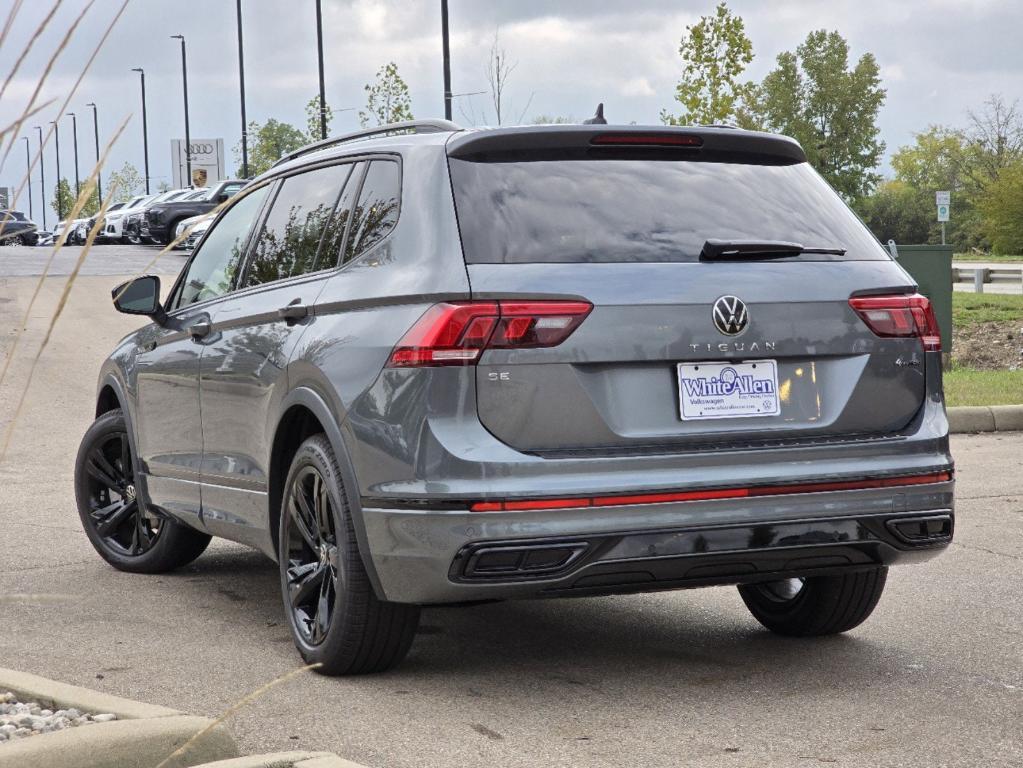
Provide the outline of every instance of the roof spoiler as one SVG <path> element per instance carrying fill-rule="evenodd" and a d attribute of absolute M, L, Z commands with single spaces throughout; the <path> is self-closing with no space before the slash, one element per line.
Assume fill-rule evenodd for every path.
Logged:
<path fill-rule="evenodd" d="M 683 153 L 694 159 L 749 162 L 764 164 L 794 164 L 806 161 L 806 155 L 798 142 L 786 136 L 721 127 L 690 126 L 686 127 L 588 124 L 576 125 L 564 124 L 514 127 L 465 132 L 454 135 L 447 143 L 448 156 L 455 158 L 479 160 L 521 160 L 550 155 L 606 156 L 613 153 L 643 151 L 648 153 L 669 152 L 674 159 Z"/>

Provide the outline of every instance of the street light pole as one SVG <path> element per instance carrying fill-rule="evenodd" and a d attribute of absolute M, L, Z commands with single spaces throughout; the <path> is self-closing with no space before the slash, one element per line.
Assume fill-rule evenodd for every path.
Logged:
<path fill-rule="evenodd" d="M 324 62 L 323 49 L 322 19 L 321 6 L 321 0 L 316 0 L 317 47 L 318 51 L 319 95 L 320 127 L 321 139 L 327 139 L 327 108 L 325 100 Z"/>
<path fill-rule="evenodd" d="M 144 163 L 145 183 L 146 195 L 150 194 L 150 182 L 147 125 L 146 96 L 145 83 L 145 74 L 143 68 L 133 68 L 132 70 L 140 73 L 142 108 L 142 118 L 144 149 Z"/>
<path fill-rule="evenodd" d="M 97 168 L 97 190 L 99 202 L 102 202 L 102 185 L 101 174 L 99 166 L 100 160 L 100 150 L 98 130 L 98 106 L 94 103 L 89 103 L 85 106 L 92 108 L 94 115 L 94 129 L 95 149 Z"/>
<path fill-rule="evenodd" d="M 76 200 L 81 193 L 79 171 L 77 135 L 77 125 L 75 113 L 66 113 L 72 118 L 73 124 L 73 137 L 74 155 L 75 177 L 76 182 L 75 193 Z"/>
<path fill-rule="evenodd" d="M 61 176 L 60 165 L 59 138 L 59 124 L 55 121 L 50 121 L 54 127 L 55 143 L 56 165 L 57 182 L 56 191 L 56 200 L 57 204 L 58 220 L 63 219 L 63 203 L 60 191 Z"/>
<path fill-rule="evenodd" d="M 241 0 L 236 0 L 236 9 L 238 44 L 240 91 L 241 117 L 242 129 L 241 136 L 242 158 L 242 178 L 249 178 L 248 164 L 247 127 L 246 111 L 244 65 L 243 43 L 242 8 Z"/>
<path fill-rule="evenodd" d="M 183 35 L 173 35 L 171 39 L 179 39 L 181 43 L 182 69 L 183 81 L 184 110 L 185 126 L 185 150 L 187 181 L 183 186 L 191 188 L 192 182 L 191 153 L 188 100 L 187 71 L 186 42 Z"/>
<path fill-rule="evenodd" d="M 34 219 L 33 212 L 32 190 L 31 181 L 31 162 L 29 141 L 28 137 L 21 137 L 26 143 L 26 162 L 28 190 L 29 210 L 29 218 Z"/>
<path fill-rule="evenodd" d="M 442 40 L 443 75 L 444 83 L 444 99 L 445 119 L 452 120 L 452 104 L 450 58 L 448 12 L 448 0 L 441 0 Z"/>
<path fill-rule="evenodd" d="M 42 129 L 41 125 L 34 128 L 38 131 L 40 162 L 41 186 L 41 196 L 43 223 L 44 231 L 47 227 L 46 220 L 46 206 L 45 181 L 43 142 Z"/>

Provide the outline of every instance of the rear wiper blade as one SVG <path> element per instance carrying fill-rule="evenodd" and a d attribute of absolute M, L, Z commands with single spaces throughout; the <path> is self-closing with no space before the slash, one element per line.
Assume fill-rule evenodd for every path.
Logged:
<path fill-rule="evenodd" d="M 709 239 L 704 243 L 700 256 L 702 261 L 721 260 L 765 259 L 806 254 L 844 255 L 847 249 L 835 247 L 809 247 L 798 243 L 783 241 L 740 241 Z"/>

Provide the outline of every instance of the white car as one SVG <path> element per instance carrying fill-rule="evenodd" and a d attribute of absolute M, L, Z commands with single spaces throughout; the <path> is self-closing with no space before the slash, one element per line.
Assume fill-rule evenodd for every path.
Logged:
<path fill-rule="evenodd" d="M 58 241 L 66 227 L 68 232 L 65 244 L 70 245 L 83 244 L 88 234 L 88 225 L 89 219 L 83 219 L 79 219 L 58 221 L 53 227 L 51 231 L 53 243 Z"/>
<path fill-rule="evenodd" d="M 209 227 L 216 216 L 212 213 L 207 213 L 181 220 L 175 229 L 174 238 L 176 242 L 175 249 L 183 249 L 189 251 L 193 250 L 196 244 Z M 194 227 L 185 239 L 178 240 L 193 224 Z"/>
<path fill-rule="evenodd" d="M 102 232 L 103 239 L 113 242 L 125 242 L 123 230 L 123 224 L 126 215 L 133 212 L 156 195 L 139 195 L 129 201 L 117 210 L 108 212 L 105 217 Z"/>

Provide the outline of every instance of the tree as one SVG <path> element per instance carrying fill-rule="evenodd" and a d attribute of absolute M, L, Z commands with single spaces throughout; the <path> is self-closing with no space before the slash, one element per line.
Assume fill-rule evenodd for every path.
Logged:
<path fill-rule="evenodd" d="M 67 179 L 61 177 L 55 187 L 51 206 L 60 220 L 70 214 L 74 206 L 75 198 L 71 190 L 70 184 Z"/>
<path fill-rule="evenodd" d="M 877 116 L 887 93 L 880 85 L 879 68 L 872 54 L 864 53 L 853 68 L 849 69 L 849 45 L 838 33 L 820 30 L 811 33 L 795 52 L 782 52 L 777 58 L 777 66 L 755 90 L 748 113 L 742 117 L 746 127 L 759 127 L 789 135 L 801 142 L 811 164 L 848 200 L 852 201 L 868 193 L 880 178 L 875 172 L 885 146 L 878 136 Z"/>
<path fill-rule="evenodd" d="M 310 99 L 305 108 L 307 119 L 307 135 L 310 143 L 321 140 L 320 101 L 318 93 Z M 328 137 L 330 134 L 330 128 L 333 117 L 333 113 L 328 104 L 324 103 L 324 108 L 325 120 Z"/>
<path fill-rule="evenodd" d="M 364 89 L 367 94 L 366 110 L 359 112 L 360 124 L 364 127 L 369 127 L 371 120 L 380 125 L 414 119 L 412 111 L 408 86 L 401 77 L 394 62 L 390 62 L 378 70 L 375 85 L 366 84 Z"/>
<path fill-rule="evenodd" d="M 736 117 L 741 103 L 748 99 L 751 89 L 750 84 L 737 82 L 754 57 L 752 43 L 746 35 L 742 18 L 732 14 L 724 1 L 717 6 L 713 16 L 703 16 L 696 24 L 686 27 L 678 50 L 683 62 L 682 76 L 676 88 L 675 98 L 682 106 L 682 115 L 676 116 L 663 109 L 661 113 L 662 122 L 673 125 L 692 124 L 712 124 L 726 122 Z"/>
<path fill-rule="evenodd" d="M 537 125 L 551 125 L 572 124 L 576 122 L 573 118 L 569 117 L 542 114 L 535 116 L 532 120 L 532 124 Z"/>
<path fill-rule="evenodd" d="M 491 100 L 494 107 L 497 126 L 502 125 L 503 117 L 504 95 L 507 85 L 507 81 L 512 72 L 517 68 L 518 62 L 509 63 L 506 51 L 500 43 L 499 36 L 499 29 L 496 28 L 490 51 L 490 55 L 484 68 L 484 73 L 490 87 Z"/>
<path fill-rule="evenodd" d="M 893 240 L 901 244 L 925 243 L 930 241 L 935 212 L 933 193 L 928 200 L 917 188 L 901 180 L 890 180 L 880 184 L 872 194 L 858 201 L 857 208 L 864 222 L 882 242 Z"/>
<path fill-rule="evenodd" d="M 144 189 L 144 180 L 134 165 L 129 162 L 125 162 L 121 169 L 111 172 L 108 179 L 108 189 L 114 190 L 112 202 L 126 202 Z"/>
<path fill-rule="evenodd" d="M 976 154 L 971 176 L 982 189 L 988 182 L 996 180 L 1003 169 L 1017 164 L 1023 157 L 1023 116 L 1020 112 L 1017 100 L 1007 105 L 999 94 L 994 94 L 988 98 L 980 112 L 968 111 L 969 127 L 966 132 L 969 141 Z"/>
<path fill-rule="evenodd" d="M 1023 160 L 1001 168 L 997 178 L 989 184 L 980 201 L 980 206 L 986 231 L 989 235 L 993 251 L 1002 254 L 1023 254 Z"/>
<path fill-rule="evenodd" d="M 929 223 L 927 239 L 917 242 L 939 242 L 940 226 L 936 221 L 935 192 L 941 190 L 952 192 L 954 214 L 947 226 L 947 241 L 964 250 L 973 247 L 987 247 L 989 241 L 984 235 L 980 213 L 975 204 L 979 191 L 972 178 L 976 153 L 964 131 L 942 126 L 931 126 L 925 131 L 915 135 L 913 144 L 901 147 L 892 156 L 891 163 L 897 179 L 913 191 L 915 195 L 914 206 L 926 209 Z M 911 242 L 904 239 L 899 242 Z"/>
<path fill-rule="evenodd" d="M 292 125 L 271 118 L 261 125 L 255 121 L 250 122 L 247 133 L 249 140 L 249 173 L 253 176 L 263 173 L 284 155 L 297 150 L 309 143 L 308 137 L 300 130 Z M 241 165 L 241 150 L 240 143 L 234 147 L 235 161 Z"/>

